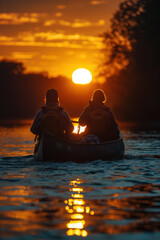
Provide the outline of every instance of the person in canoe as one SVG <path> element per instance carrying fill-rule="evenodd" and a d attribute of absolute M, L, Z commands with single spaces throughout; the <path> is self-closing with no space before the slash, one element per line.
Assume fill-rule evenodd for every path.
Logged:
<path fill-rule="evenodd" d="M 96 138 L 103 142 L 106 141 L 110 141 L 115 140 L 120 138 L 120 133 L 118 125 L 116 121 L 113 113 L 110 109 L 110 108 L 105 105 L 106 97 L 104 91 L 100 89 L 96 89 L 93 93 L 92 95 L 92 99 L 89 101 L 89 105 L 86 107 L 82 113 L 79 118 L 79 123 L 82 127 L 86 125 L 86 129 L 84 134 L 84 138 L 86 142 L 92 140 L 96 142 Z"/>
<path fill-rule="evenodd" d="M 41 107 L 41 109 L 37 112 L 30 130 L 31 130 L 31 132 L 37 136 L 38 136 L 39 141 L 40 140 L 44 132 L 48 132 L 56 136 L 60 137 L 69 136 L 73 130 L 74 128 L 69 116 L 65 110 L 61 107 L 59 103 L 59 99 L 57 90 L 53 89 L 49 89 L 46 93 L 45 105 Z"/>

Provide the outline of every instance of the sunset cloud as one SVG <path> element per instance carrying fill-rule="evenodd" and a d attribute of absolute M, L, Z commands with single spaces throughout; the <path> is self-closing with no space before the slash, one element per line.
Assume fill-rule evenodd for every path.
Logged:
<path fill-rule="evenodd" d="M 71 23 L 69 21 L 61 20 L 59 22 L 60 25 L 65 26 L 71 26 Z"/>
<path fill-rule="evenodd" d="M 21 46 L 48 47 L 54 47 L 61 48 L 59 47 L 66 48 L 80 48 L 80 49 L 85 47 L 89 49 L 95 48 L 97 49 L 101 49 L 102 45 L 101 38 L 99 37 L 87 35 L 73 34 L 69 34 L 50 32 L 39 32 L 35 33 L 27 32 L 26 33 L 22 33 L 15 37 L 10 38 L 6 36 L 0 36 L 0 45 L 3 46 Z"/>
<path fill-rule="evenodd" d="M 91 3 L 91 5 L 101 5 L 106 3 L 106 1 L 100 0 L 93 0 L 89 3 Z"/>
<path fill-rule="evenodd" d="M 33 36 L 35 40 L 40 38 L 41 39 L 46 41 L 61 40 L 75 40 L 80 41 L 95 42 L 99 42 L 99 43 L 101 42 L 101 38 L 96 36 L 83 35 L 77 34 L 67 34 L 51 32 L 38 32 L 40 33 L 36 33 L 31 36 Z"/>
<path fill-rule="evenodd" d="M 60 12 L 56 12 L 58 13 L 55 13 L 56 18 L 57 17 L 61 17 L 63 14 Z"/>
<path fill-rule="evenodd" d="M 0 36 L 0 42 L 7 41 L 5 42 L 9 41 L 13 41 L 15 39 L 12 37 L 4 36 Z"/>
<path fill-rule="evenodd" d="M 73 28 L 81 28 L 85 27 L 100 26 L 104 26 L 105 24 L 105 20 L 102 19 L 96 22 L 91 22 L 86 20 L 76 19 L 75 18 L 74 22 L 65 21 L 63 20 L 59 21 L 59 24 L 65 26 L 69 26 Z"/>
<path fill-rule="evenodd" d="M 106 23 L 104 19 L 101 19 L 96 22 L 87 21 L 87 20 L 76 19 L 72 22 L 64 20 L 63 19 L 58 21 L 54 19 L 50 19 L 52 20 L 48 20 L 44 22 L 44 26 L 45 26 L 49 27 L 47 26 L 58 25 L 56 26 L 60 25 L 65 27 L 76 28 L 94 27 L 105 26 Z M 59 17 L 61 16 L 60 14 Z"/>
<path fill-rule="evenodd" d="M 77 43 L 70 43 L 69 41 L 55 42 L 47 42 L 49 43 L 43 42 L 28 42 L 16 41 L 12 41 L 10 42 L 0 42 L 0 45 L 3 46 L 14 46 L 18 47 L 17 46 L 25 47 L 29 46 L 27 47 L 46 47 L 44 48 L 48 47 L 63 48 L 82 48 L 82 45 Z"/>
<path fill-rule="evenodd" d="M 57 5 L 57 9 L 65 9 L 66 7 L 66 5 Z"/>
<path fill-rule="evenodd" d="M 33 13 L 25 13 L 21 14 L 17 13 L 0 13 L 0 25 L 18 25 L 26 23 L 35 23 L 39 22 L 39 19 L 42 15 L 43 17 L 43 14 Z"/>
<path fill-rule="evenodd" d="M 55 24 L 57 22 L 54 20 L 48 20 L 44 22 L 44 26 L 51 26 Z"/>
<path fill-rule="evenodd" d="M 59 57 L 56 55 L 41 55 L 41 59 L 46 60 L 55 60 Z"/>
<path fill-rule="evenodd" d="M 21 60 L 28 59 L 32 59 L 34 57 L 35 53 L 31 53 L 27 52 L 29 53 L 23 52 L 13 52 L 12 55 L 14 59 L 23 59 Z"/>

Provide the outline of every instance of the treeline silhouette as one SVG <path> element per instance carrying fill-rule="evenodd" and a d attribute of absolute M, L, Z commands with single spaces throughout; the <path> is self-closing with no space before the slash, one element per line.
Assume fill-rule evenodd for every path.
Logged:
<path fill-rule="evenodd" d="M 0 119 L 26 118 L 33 118 L 36 112 L 44 103 L 45 94 L 48 89 L 53 88 L 57 89 L 59 93 L 60 101 L 61 105 L 65 108 L 72 117 L 76 117 L 80 114 L 84 107 L 88 102 L 88 100 L 96 86 L 94 83 L 87 85 L 82 86 L 74 84 L 71 80 L 61 76 L 49 78 L 46 73 L 25 73 L 24 71 L 25 69 L 22 63 L 4 60 L 0 61 L 0 62 L 0 98 L 1 106 L 0 115 Z"/>
<path fill-rule="evenodd" d="M 102 67 L 101 75 L 105 76 L 107 80 L 104 87 L 108 93 L 110 99 L 111 99 L 113 108 L 118 119 L 128 121 L 160 121 L 160 68 L 159 64 L 160 54 L 160 0 L 125 0 L 120 4 L 119 8 L 111 20 L 111 28 L 103 34 L 105 47 L 104 53 L 105 55 L 105 60 Z"/>

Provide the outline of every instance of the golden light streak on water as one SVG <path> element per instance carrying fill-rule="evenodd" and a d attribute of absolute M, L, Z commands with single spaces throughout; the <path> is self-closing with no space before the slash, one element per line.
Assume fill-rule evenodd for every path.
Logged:
<path fill-rule="evenodd" d="M 70 191 L 77 192 L 79 192 L 77 193 L 83 192 L 83 188 L 71 188 Z"/>
<path fill-rule="evenodd" d="M 69 213 L 73 213 L 75 211 L 73 209 L 69 209 L 68 212 Z"/>
<path fill-rule="evenodd" d="M 90 207 L 89 206 L 85 206 L 84 195 L 79 193 L 85 192 L 84 191 L 84 189 L 82 186 L 78 186 L 83 182 L 79 179 L 74 180 L 70 181 L 69 185 L 73 185 L 75 187 L 73 187 L 68 190 L 72 193 L 71 196 L 73 198 L 70 198 L 64 201 L 64 202 L 67 206 L 65 208 L 70 215 L 70 220 L 67 224 L 67 227 L 68 229 L 66 233 L 68 236 L 73 236 L 73 235 L 85 237 L 89 234 L 88 233 L 84 228 L 86 223 L 85 219 L 86 217 L 86 213 L 91 214 L 89 215 L 94 215 L 94 211 L 90 211 Z"/>
<path fill-rule="evenodd" d="M 80 213 L 84 213 L 86 211 L 84 210 L 85 208 L 81 206 L 74 206 L 73 208 L 76 212 Z"/>
<path fill-rule="evenodd" d="M 83 219 L 85 217 L 81 214 L 73 214 L 72 216 L 71 214 L 71 219 Z"/>
<path fill-rule="evenodd" d="M 77 220 L 73 220 L 75 221 L 70 221 L 67 225 L 68 228 L 83 229 L 85 222 L 84 220 L 78 220 L 80 221 Z"/>
<path fill-rule="evenodd" d="M 85 203 L 83 199 L 68 199 L 68 204 L 71 205 L 84 205 Z"/>
<path fill-rule="evenodd" d="M 80 179 L 78 179 L 76 180 L 70 181 L 69 185 L 81 184 L 79 183 L 81 183 Z"/>
<path fill-rule="evenodd" d="M 93 215 L 94 215 L 94 211 L 91 211 L 90 214 Z"/>
<path fill-rule="evenodd" d="M 89 213 L 90 211 L 90 207 L 87 206 L 86 209 L 86 213 Z"/>
<path fill-rule="evenodd" d="M 72 194 L 71 196 L 74 198 L 84 198 L 83 194 Z"/>
<path fill-rule="evenodd" d="M 79 236 L 86 237 L 88 234 L 86 230 L 74 229 L 70 229 L 67 231 L 67 235 L 70 236 L 75 235 Z"/>

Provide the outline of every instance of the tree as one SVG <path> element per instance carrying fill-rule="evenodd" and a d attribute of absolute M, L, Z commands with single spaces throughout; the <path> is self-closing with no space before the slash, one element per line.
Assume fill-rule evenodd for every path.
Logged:
<path fill-rule="evenodd" d="M 6 75 L 16 75 L 21 74 L 23 73 L 25 69 L 22 63 L 20 62 L 10 61 L 6 60 L 2 60 L 0 63 L 0 70 L 1 74 Z"/>
<path fill-rule="evenodd" d="M 160 83 L 159 79 L 160 75 L 159 61 L 160 53 L 160 45 L 159 47 L 160 39 L 160 0 L 126 0 L 121 3 L 118 11 L 116 12 L 111 20 L 111 29 L 104 33 L 105 55 L 105 61 L 103 65 L 103 72 L 100 73 L 107 78 L 106 87 L 109 92 L 111 100 L 113 99 L 112 104 L 117 105 L 115 108 L 119 117 L 124 120 L 141 121 L 160 120 L 160 115 L 158 109 L 160 109 L 160 98 L 159 91 Z"/>

